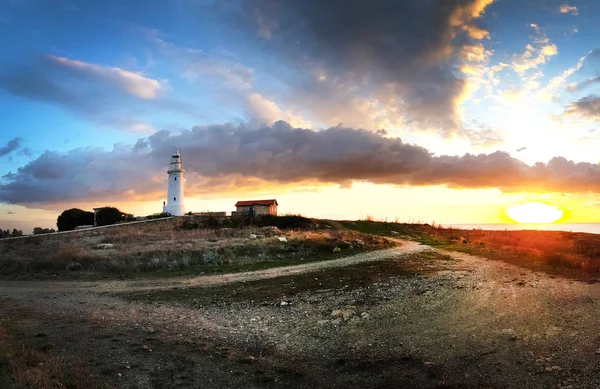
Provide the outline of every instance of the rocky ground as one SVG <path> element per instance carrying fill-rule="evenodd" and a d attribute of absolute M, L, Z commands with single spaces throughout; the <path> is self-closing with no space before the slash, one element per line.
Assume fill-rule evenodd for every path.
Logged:
<path fill-rule="evenodd" d="M 399 387 L 432 388 L 600 388 L 600 285 L 593 281 L 584 282 L 527 270 L 499 261 L 492 261 L 459 253 L 439 251 L 407 241 L 401 247 L 330 261 L 247 273 L 149 281 L 67 282 L 32 281 L 0 283 L 0 317 L 13 323 L 13 333 L 20 343 L 79 361 L 98 387 L 135 388 L 326 387 L 330 388 Z"/>

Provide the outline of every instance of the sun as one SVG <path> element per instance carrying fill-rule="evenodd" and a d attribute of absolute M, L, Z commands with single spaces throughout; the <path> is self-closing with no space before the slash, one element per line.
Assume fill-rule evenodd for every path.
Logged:
<path fill-rule="evenodd" d="M 511 206 L 506 209 L 506 213 L 509 218 L 518 223 L 528 223 L 543 224 L 556 222 L 558 220 L 563 216 L 563 211 L 556 206 L 549 205 L 539 202 L 527 202 L 527 203 Z"/>

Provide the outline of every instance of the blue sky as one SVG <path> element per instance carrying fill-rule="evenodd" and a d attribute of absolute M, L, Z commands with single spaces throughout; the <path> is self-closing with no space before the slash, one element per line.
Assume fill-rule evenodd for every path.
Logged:
<path fill-rule="evenodd" d="M 395 196 L 413 196 L 406 189 L 427 186 L 433 191 L 460 193 L 474 199 L 494 193 L 490 206 L 551 196 L 553 202 L 595 204 L 600 181 L 597 153 L 600 137 L 600 101 L 597 97 L 600 72 L 600 51 L 596 41 L 600 27 L 600 3 L 593 1 L 512 0 L 394 1 L 241 1 L 82 1 L 10 0 L 0 2 L 0 34 L 6 38 L 0 56 L 0 178 L 0 221 L 7 225 L 29 225 L 23 220 L 50 223 L 64 207 L 116 203 L 135 213 L 151 212 L 163 196 L 164 168 L 173 149 L 181 149 L 187 164 L 190 207 L 225 207 L 238 196 L 297 198 L 305 193 L 347 197 L 358 196 L 364 188 L 390 202 L 384 210 L 361 206 L 347 216 L 383 215 L 392 207 L 394 216 L 406 217 L 411 210 L 393 203 Z M 344 217 L 344 206 L 338 209 L 289 206 L 288 212 L 300 210 L 314 216 Z M 446 210 L 454 205 L 440 201 L 435 212 L 424 209 L 412 217 L 432 218 L 431 213 L 446 215 L 445 222 L 457 217 Z M 457 222 L 499 221 L 477 208 Z M 391 149 L 388 160 L 379 162 L 380 170 L 357 163 L 353 158 L 374 159 Z M 292 130 L 298 128 L 317 133 L 339 125 L 348 131 L 332 131 L 316 136 Z M 494 163 L 518 179 L 505 179 L 489 168 Z M 422 155 L 418 147 L 434 156 L 418 165 L 408 159 Z M 220 159 L 219 154 L 236 156 L 236 167 Z M 474 168 L 466 154 L 480 155 Z M 361 142 L 370 147 L 373 154 L 362 153 Z M 595 215 L 595 208 L 574 213 Z M 132 165 L 145 170 L 142 174 L 132 170 Z M 288 165 L 286 173 L 273 168 Z M 321 150 L 322 141 L 333 142 Z M 285 120 L 289 126 L 273 124 Z"/>

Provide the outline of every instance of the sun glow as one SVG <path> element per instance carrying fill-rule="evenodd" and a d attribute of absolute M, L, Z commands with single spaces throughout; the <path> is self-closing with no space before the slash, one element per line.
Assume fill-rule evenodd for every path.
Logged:
<path fill-rule="evenodd" d="M 512 206 L 506 209 L 506 213 L 509 218 L 518 223 L 553 223 L 560 219 L 563 215 L 563 211 L 556 206 L 549 205 L 538 202 L 529 202 L 527 203 Z"/>

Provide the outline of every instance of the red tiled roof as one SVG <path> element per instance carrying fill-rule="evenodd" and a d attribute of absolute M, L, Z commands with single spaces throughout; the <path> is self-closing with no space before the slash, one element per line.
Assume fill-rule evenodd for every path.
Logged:
<path fill-rule="evenodd" d="M 245 206 L 261 205 L 265 206 L 278 205 L 277 201 L 275 199 L 271 199 L 269 200 L 258 200 L 238 201 L 235 205 L 236 207 Z"/>

